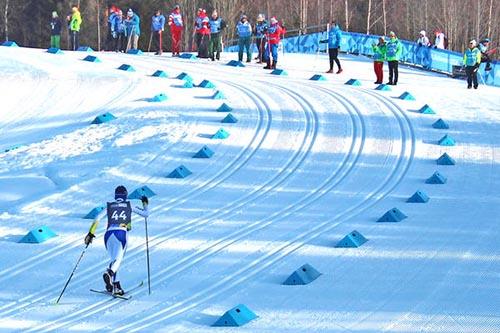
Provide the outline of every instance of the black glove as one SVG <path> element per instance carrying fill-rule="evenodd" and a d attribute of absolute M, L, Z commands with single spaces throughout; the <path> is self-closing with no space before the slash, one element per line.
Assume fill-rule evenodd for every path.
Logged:
<path fill-rule="evenodd" d="M 320 40 L 320 43 L 328 43 L 328 40 Z"/>
<path fill-rule="evenodd" d="M 422 44 L 421 41 L 420 43 L 419 41 L 418 46 L 420 46 L 421 48 Z"/>
<path fill-rule="evenodd" d="M 87 244 L 87 246 L 92 243 L 93 238 L 95 238 L 95 235 L 89 232 L 86 236 L 84 242 L 86 246 Z"/>
<path fill-rule="evenodd" d="M 146 196 L 142 196 L 141 201 L 144 207 L 148 206 L 149 202 L 147 197 Z"/>

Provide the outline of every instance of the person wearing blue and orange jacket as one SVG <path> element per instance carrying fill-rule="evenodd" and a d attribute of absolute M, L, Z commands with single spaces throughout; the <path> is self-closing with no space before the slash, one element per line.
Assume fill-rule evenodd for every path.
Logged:
<path fill-rule="evenodd" d="M 183 20 L 179 5 L 176 5 L 173 10 L 169 16 L 168 25 L 170 26 L 172 41 L 172 56 L 180 56 L 180 45 L 182 33 L 184 27 Z"/>
<path fill-rule="evenodd" d="M 481 52 L 476 46 L 476 40 L 471 40 L 468 47 L 465 52 L 463 58 L 463 62 L 467 76 L 467 88 L 470 89 L 472 88 L 472 85 L 474 85 L 474 89 L 478 89 L 478 84 L 477 73 L 479 66 L 481 62 Z"/>
<path fill-rule="evenodd" d="M 157 51 L 154 55 L 161 55 L 163 50 L 162 49 L 162 35 L 164 30 L 165 22 L 165 17 L 162 15 L 160 10 L 158 10 L 154 13 L 156 14 L 152 16 L 151 29 L 151 31 L 153 35 L 153 39 L 157 47 Z"/>
<path fill-rule="evenodd" d="M 334 67 L 334 62 L 337 64 L 338 68 L 337 74 L 342 73 L 342 69 L 341 64 L 338 58 L 338 54 L 340 46 L 341 40 L 342 32 L 339 26 L 336 21 L 332 21 L 328 35 L 328 47 L 330 67 L 326 73 L 333 73 Z"/>
<path fill-rule="evenodd" d="M 286 29 L 283 27 L 281 27 L 276 17 L 271 17 L 270 21 L 270 25 L 267 30 L 266 34 L 266 38 L 267 42 L 265 54 L 267 65 L 264 69 L 276 69 L 278 61 L 278 46 L 281 40 L 281 36 L 286 33 Z M 272 55 L 272 61 L 270 60 Z"/>

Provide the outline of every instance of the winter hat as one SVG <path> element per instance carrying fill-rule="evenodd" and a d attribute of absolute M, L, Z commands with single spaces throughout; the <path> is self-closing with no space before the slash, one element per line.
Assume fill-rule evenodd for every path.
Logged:
<path fill-rule="evenodd" d="M 426 31 L 422 30 L 421 32 L 420 30 L 420 35 L 424 36 L 425 38 L 426 34 Z"/>
<path fill-rule="evenodd" d="M 176 4 L 178 5 L 175 5 L 174 9 L 180 9 L 180 5 Z"/>
<path fill-rule="evenodd" d="M 72 12 L 77 12 L 78 11 L 78 7 L 74 6 L 72 8 Z"/>
<path fill-rule="evenodd" d="M 120 199 L 123 201 L 127 200 L 128 192 L 125 186 L 121 185 L 117 187 L 116 186 L 115 193 L 115 200 L 119 200 Z"/>
<path fill-rule="evenodd" d="M 264 21 L 265 19 L 265 15 L 261 13 L 262 14 L 258 14 L 257 21 Z"/>
<path fill-rule="evenodd" d="M 245 19 L 248 20 L 248 19 L 247 15 L 243 14 L 240 19 L 241 20 Z"/>
<path fill-rule="evenodd" d="M 218 16 L 217 10 L 214 9 L 212 12 L 212 16 Z"/>
<path fill-rule="evenodd" d="M 469 44 L 472 44 L 474 46 L 478 45 L 477 44 L 476 40 L 472 39 L 473 40 L 470 40 Z"/>
<path fill-rule="evenodd" d="M 129 8 L 127 12 L 127 17 L 132 17 L 134 13 L 133 14 L 133 10 Z"/>
<path fill-rule="evenodd" d="M 55 18 L 59 17 L 58 16 L 58 13 L 55 11 L 52 12 L 52 17 Z"/>
<path fill-rule="evenodd" d="M 270 20 L 272 24 L 277 24 L 278 22 L 277 18 L 274 16 L 270 18 Z"/>

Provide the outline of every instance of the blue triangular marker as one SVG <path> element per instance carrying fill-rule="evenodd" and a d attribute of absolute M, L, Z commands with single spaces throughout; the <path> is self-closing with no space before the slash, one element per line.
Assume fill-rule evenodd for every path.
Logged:
<path fill-rule="evenodd" d="M 356 79 L 351 79 L 349 80 L 344 84 L 349 85 L 356 86 L 360 86 L 362 85 L 360 81 Z"/>
<path fill-rule="evenodd" d="M 224 139 L 228 138 L 230 134 L 225 130 L 222 128 L 221 127 L 212 137 L 212 139 Z"/>
<path fill-rule="evenodd" d="M 223 314 L 212 326 L 219 327 L 238 327 L 243 325 L 257 318 L 256 314 L 243 304 L 240 304 Z"/>
<path fill-rule="evenodd" d="M 192 172 L 186 167 L 182 165 L 172 171 L 167 177 L 170 178 L 184 178 L 192 174 Z"/>
<path fill-rule="evenodd" d="M 305 285 L 310 283 L 316 279 L 321 275 L 315 268 L 308 264 L 305 264 L 292 273 L 283 283 L 285 285 Z"/>
<path fill-rule="evenodd" d="M 100 124 L 108 122 L 112 120 L 116 119 L 116 117 L 110 113 L 108 111 L 107 113 L 97 116 L 92 122 L 91 124 Z"/>
<path fill-rule="evenodd" d="M 225 123 L 237 123 L 238 121 L 239 120 L 230 113 L 220 122 Z"/>
<path fill-rule="evenodd" d="M 19 243 L 41 243 L 49 239 L 57 236 L 51 229 L 46 226 L 41 226 L 41 227 L 33 229 L 20 240 Z"/>
<path fill-rule="evenodd" d="M 355 230 L 346 235 L 342 240 L 341 240 L 337 243 L 335 247 L 340 248 L 357 248 L 368 241 L 365 237 Z"/>
<path fill-rule="evenodd" d="M 452 137 L 447 134 L 441 138 L 438 142 L 439 145 L 444 146 L 455 146 L 456 142 L 455 141 Z"/>
<path fill-rule="evenodd" d="M 433 175 L 426 180 L 426 183 L 429 184 L 444 184 L 447 182 L 447 178 L 443 175 L 436 171 Z"/>
<path fill-rule="evenodd" d="M 408 217 L 397 208 L 393 208 L 385 213 L 382 217 L 377 220 L 377 222 L 399 222 Z"/>
<path fill-rule="evenodd" d="M 230 106 L 225 103 L 224 103 L 216 110 L 219 112 L 229 112 L 233 110 L 234 109 L 230 107 Z"/>
<path fill-rule="evenodd" d="M 156 193 L 151 190 L 148 186 L 144 185 L 134 190 L 128 197 L 128 199 L 136 199 L 140 200 L 143 196 L 146 196 L 148 198 L 150 198 L 156 195 Z"/>
<path fill-rule="evenodd" d="M 445 153 L 440 157 L 438 158 L 437 163 L 439 165 L 455 165 L 456 163 L 454 159 L 446 153 Z"/>
<path fill-rule="evenodd" d="M 206 146 L 204 146 L 192 157 L 195 158 L 211 158 L 214 154 L 214 153 L 211 149 Z"/>
<path fill-rule="evenodd" d="M 428 196 L 425 192 L 418 190 L 409 198 L 408 198 L 407 202 L 412 203 L 426 203 L 429 201 L 429 197 Z"/>
<path fill-rule="evenodd" d="M 168 74 L 162 70 L 158 70 L 156 71 L 151 75 L 154 77 L 168 78 Z"/>
<path fill-rule="evenodd" d="M 441 118 L 432 124 L 433 129 L 434 128 L 439 129 L 449 129 L 449 125 L 442 119 Z"/>
<path fill-rule="evenodd" d="M 105 207 L 103 206 L 99 206 L 94 208 L 86 215 L 85 215 L 84 219 L 94 219 L 98 216 L 101 211 L 103 211 Z"/>

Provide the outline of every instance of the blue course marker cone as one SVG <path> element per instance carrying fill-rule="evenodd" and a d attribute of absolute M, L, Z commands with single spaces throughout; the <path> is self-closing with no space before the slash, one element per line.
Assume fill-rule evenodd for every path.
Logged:
<path fill-rule="evenodd" d="M 452 137 L 447 134 L 441 138 L 438 142 L 439 145 L 442 146 L 455 146 L 456 142 L 455 141 Z"/>
<path fill-rule="evenodd" d="M 225 139 L 229 137 L 230 135 L 227 131 L 222 128 L 221 127 L 212 137 L 212 139 Z"/>
<path fill-rule="evenodd" d="M 360 86 L 362 85 L 360 81 L 356 79 L 351 79 L 346 82 L 345 81 L 345 85 Z"/>
<path fill-rule="evenodd" d="M 245 65 L 241 62 L 236 60 L 232 60 L 230 61 L 226 64 L 227 66 L 236 67 L 245 67 Z"/>
<path fill-rule="evenodd" d="M 336 244 L 335 247 L 340 248 L 357 248 L 368 241 L 365 237 L 355 230 L 354 230 L 347 235 Z"/>
<path fill-rule="evenodd" d="M 134 190 L 128 197 L 128 199 L 136 199 L 140 200 L 143 196 L 146 196 L 148 198 L 150 198 L 156 195 L 157 194 L 148 187 L 149 186 L 144 185 Z"/>
<path fill-rule="evenodd" d="M 91 124 L 100 124 L 108 122 L 113 120 L 117 118 L 116 117 L 110 113 L 108 111 L 107 113 L 97 116 L 92 122 Z"/>
<path fill-rule="evenodd" d="M 440 129 L 449 129 L 449 125 L 444 120 L 440 118 L 435 122 L 432 125 L 433 128 Z"/>
<path fill-rule="evenodd" d="M 429 201 L 429 197 L 428 196 L 425 192 L 418 190 L 409 198 L 407 200 L 408 203 L 426 203 Z"/>
<path fill-rule="evenodd" d="M 198 87 L 205 88 L 216 88 L 216 85 L 212 82 L 208 80 L 203 80 L 198 86 Z"/>
<path fill-rule="evenodd" d="M 221 99 L 225 99 L 225 98 L 224 94 L 220 91 L 216 91 L 212 97 L 212 99 L 218 100 Z"/>
<path fill-rule="evenodd" d="M 233 110 L 234 109 L 225 103 L 223 103 L 217 110 L 217 112 L 229 112 Z"/>
<path fill-rule="evenodd" d="M 404 92 L 403 94 L 399 96 L 399 99 L 410 101 L 415 101 L 415 97 L 412 94 L 408 92 Z"/>
<path fill-rule="evenodd" d="M 82 52 L 94 52 L 94 50 L 88 46 L 80 46 L 77 50 L 77 51 Z"/>
<path fill-rule="evenodd" d="M 391 91 L 391 87 L 389 85 L 383 84 L 378 85 L 375 89 L 381 91 Z"/>
<path fill-rule="evenodd" d="M 433 175 L 426 180 L 426 183 L 429 184 L 444 184 L 447 182 L 447 178 L 443 175 L 436 171 Z"/>
<path fill-rule="evenodd" d="M 168 74 L 164 71 L 162 70 L 159 70 L 155 71 L 152 75 L 153 77 L 168 78 Z"/>
<path fill-rule="evenodd" d="M 162 102 L 168 100 L 168 96 L 166 94 L 162 93 L 155 95 L 154 97 L 149 100 L 152 102 Z"/>
<path fill-rule="evenodd" d="M 189 53 L 184 53 L 180 55 L 179 58 L 183 59 L 192 60 L 196 60 L 197 58 L 197 56 L 193 54 Z"/>
<path fill-rule="evenodd" d="M 98 57 L 90 55 L 88 55 L 82 60 L 85 61 L 95 63 L 100 63 L 101 61 Z"/>
<path fill-rule="evenodd" d="M 205 145 L 192 157 L 195 158 L 211 158 L 214 154 L 214 152 L 209 148 Z"/>
<path fill-rule="evenodd" d="M 5 153 L 12 151 L 13 151 L 20 148 L 22 145 L 17 144 L 15 145 L 14 145 L 4 150 Z"/>
<path fill-rule="evenodd" d="M 63 52 L 58 48 L 52 47 L 48 49 L 47 48 L 47 52 L 51 54 L 63 54 Z"/>
<path fill-rule="evenodd" d="M 315 81 L 327 81 L 327 79 L 324 75 L 318 74 L 314 75 L 310 78 L 310 80 Z"/>
<path fill-rule="evenodd" d="M 139 49 L 130 49 L 127 53 L 127 54 L 138 55 L 143 55 L 143 52 Z"/>
<path fill-rule="evenodd" d="M 446 153 L 445 152 L 442 156 L 437 159 L 437 164 L 440 165 L 455 165 L 456 163 L 454 159 Z"/>
<path fill-rule="evenodd" d="M 397 208 L 393 208 L 385 213 L 382 217 L 377 220 L 377 222 L 399 222 L 408 217 Z"/>
<path fill-rule="evenodd" d="M 421 108 L 419 109 L 419 113 L 424 114 L 435 114 L 435 111 L 427 104 L 426 104 Z"/>
<path fill-rule="evenodd" d="M 119 66 L 118 69 L 121 70 L 129 72 L 135 72 L 135 68 L 132 66 L 128 64 L 123 64 Z"/>
<path fill-rule="evenodd" d="M 272 75 L 284 76 L 288 76 L 288 74 L 285 70 L 281 69 L 276 69 L 271 72 Z"/>
<path fill-rule="evenodd" d="M 193 78 L 188 74 L 184 72 L 180 73 L 176 78 L 181 80 L 193 82 Z"/>
<path fill-rule="evenodd" d="M 41 243 L 49 239 L 57 236 L 49 227 L 45 226 L 41 226 L 30 231 L 18 242 L 21 243 Z"/>
<path fill-rule="evenodd" d="M 316 279 L 322 274 L 315 269 L 315 268 L 310 265 L 306 263 L 291 274 L 283 283 L 285 285 L 305 285 L 310 283 Z"/>
<path fill-rule="evenodd" d="M 257 317 L 257 315 L 246 306 L 244 304 L 240 304 L 235 307 L 229 310 L 220 317 L 212 326 L 219 327 L 238 327 L 244 325 Z"/>
<path fill-rule="evenodd" d="M 239 120 L 230 113 L 220 122 L 225 123 L 237 123 L 238 121 Z"/>
<path fill-rule="evenodd" d="M 193 82 L 188 80 L 184 81 L 184 82 L 182 86 L 182 88 L 193 88 L 194 86 Z"/>
<path fill-rule="evenodd" d="M 193 173 L 186 167 L 182 165 L 172 171 L 167 177 L 170 178 L 185 178 Z"/>
<path fill-rule="evenodd" d="M 88 213 L 84 216 L 84 219 L 94 219 L 103 211 L 105 207 L 103 206 L 98 206 L 96 207 L 95 207 Z"/>
<path fill-rule="evenodd" d="M 2 46 L 9 47 L 19 47 L 17 43 L 14 41 L 4 41 L 2 44 Z"/>

